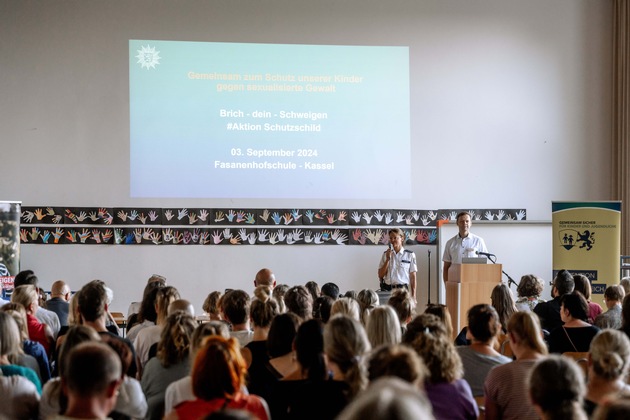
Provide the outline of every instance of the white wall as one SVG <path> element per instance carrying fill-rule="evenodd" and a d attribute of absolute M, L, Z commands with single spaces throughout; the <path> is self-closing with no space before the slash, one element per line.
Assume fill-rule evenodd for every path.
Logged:
<path fill-rule="evenodd" d="M 175 2 L 168 0 L 100 1 L 39 1 L 3 0 L 0 6 L 0 134 L 4 177 L 0 181 L 0 200 L 21 200 L 25 205 L 205 207 L 440 208 L 527 208 L 529 220 L 550 220 L 550 200 L 601 200 L 610 198 L 611 2 L 562 0 L 402 0 L 382 1 L 351 0 L 293 1 L 197 0 Z M 400 201 L 228 200 L 129 199 L 128 39 L 203 40 L 207 41 L 371 45 L 406 45 L 410 46 L 413 185 L 413 199 Z M 375 269 L 381 250 L 373 247 L 100 247 L 24 245 L 22 249 L 22 268 L 35 268 L 46 286 L 57 278 L 68 278 L 74 287 L 97 276 L 112 284 L 119 297 L 113 309 L 125 309 L 129 299 L 139 297 L 145 279 L 154 272 L 164 273 L 199 307 L 207 291 L 228 286 L 248 288 L 254 273 L 262 266 L 271 266 L 284 283 L 334 280 L 345 289 L 375 285 Z M 418 255 L 426 259 L 426 247 L 416 247 Z M 396 170 L 384 161 L 383 174 Z"/>

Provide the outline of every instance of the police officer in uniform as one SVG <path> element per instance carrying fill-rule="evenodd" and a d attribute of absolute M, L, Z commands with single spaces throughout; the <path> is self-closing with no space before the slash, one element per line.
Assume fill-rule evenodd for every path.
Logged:
<path fill-rule="evenodd" d="M 390 290 L 398 288 L 407 288 L 416 302 L 416 278 L 417 266 L 415 253 L 409 250 L 403 249 L 403 244 L 405 236 L 404 232 L 399 228 L 393 228 L 388 232 L 390 241 L 390 246 L 388 250 L 383 253 L 378 270 L 378 275 L 381 280 L 381 287 L 386 290 Z"/>

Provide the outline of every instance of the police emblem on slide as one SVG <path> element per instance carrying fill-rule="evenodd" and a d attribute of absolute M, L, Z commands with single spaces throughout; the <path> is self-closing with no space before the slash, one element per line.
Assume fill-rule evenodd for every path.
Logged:
<path fill-rule="evenodd" d="M 149 45 L 145 46 L 142 46 L 140 50 L 137 50 L 138 55 L 134 57 L 138 59 L 137 64 L 140 64 L 142 68 L 146 68 L 148 70 L 152 68 L 155 69 L 156 65 L 160 64 L 161 57 L 160 56 L 160 51 L 156 51 L 155 47 L 152 47 Z"/>

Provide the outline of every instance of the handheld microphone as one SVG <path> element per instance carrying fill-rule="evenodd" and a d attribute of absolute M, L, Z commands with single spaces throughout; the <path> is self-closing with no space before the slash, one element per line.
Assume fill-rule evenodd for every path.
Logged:
<path fill-rule="evenodd" d="M 484 256 L 489 258 L 492 257 L 497 257 L 493 254 L 479 251 L 476 251 L 476 254 L 479 255 Z"/>

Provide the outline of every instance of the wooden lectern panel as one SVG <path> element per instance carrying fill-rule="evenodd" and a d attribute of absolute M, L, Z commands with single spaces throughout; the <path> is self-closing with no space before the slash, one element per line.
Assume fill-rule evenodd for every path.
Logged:
<path fill-rule="evenodd" d="M 499 264 L 453 264 L 449 272 L 449 282 L 446 283 L 446 304 L 452 319 L 454 336 L 456 336 L 463 327 L 467 325 L 467 312 L 472 306 L 482 303 L 491 304 L 491 293 L 495 286 L 501 282 L 502 266 Z M 451 279 L 456 279 L 456 281 L 451 281 Z"/>

